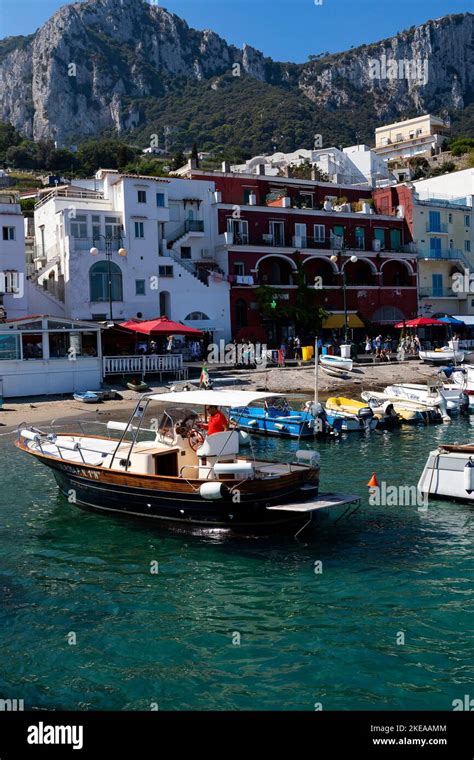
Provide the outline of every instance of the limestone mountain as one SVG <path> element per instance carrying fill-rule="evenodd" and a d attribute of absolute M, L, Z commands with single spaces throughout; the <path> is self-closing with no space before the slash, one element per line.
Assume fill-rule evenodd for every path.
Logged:
<path fill-rule="evenodd" d="M 240 51 L 212 31 L 197 31 L 165 9 L 141 0 L 86 0 L 61 7 L 34 35 L 0 40 L 0 120 L 9 122 L 32 139 L 52 138 L 65 145 L 96 135 L 133 133 L 133 141 L 146 146 L 152 134 L 175 149 L 189 146 L 195 139 L 202 148 L 232 148 L 246 152 L 279 149 L 289 150 L 312 141 L 315 133 L 323 134 L 324 144 L 371 138 L 374 126 L 381 122 L 426 111 L 450 114 L 454 124 L 470 127 L 473 119 L 474 75 L 473 15 L 468 13 L 447 16 L 404 31 L 392 38 L 341 53 L 316 57 L 304 64 L 278 63 L 246 44 Z M 370 68 L 373 60 L 400 66 L 405 61 L 423 61 L 426 68 L 425 78 L 375 78 Z"/>

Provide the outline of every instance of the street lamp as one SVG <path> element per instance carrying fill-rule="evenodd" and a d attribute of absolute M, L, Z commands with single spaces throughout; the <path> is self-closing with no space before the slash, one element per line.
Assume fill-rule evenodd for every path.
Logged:
<path fill-rule="evenodd" d="M 105 241 L 105 254 L 108 265 L 108 295 L 110 315 L 110 321 L 113 321 L 113 315 L 112 282 L 111 262 L 113 254 L 113 243 L 118 241 L 121 247 L 117 249 L 118 256 L 125 257 L 127 254 L 126 249 L 121 246 L 122 240 L 121 236 L 114 236 L 98 234 L 95 239 L 100 238 Z M 99 249 L 94 246 L 90 250 L 90 255 L 97 256 L 99 253 Z"/>
<path fill-rule="evenodd" d="M 342 275 L 343 293 L 344 315 L 344 335 L 345 345 L 348 341 L 348 317 L 347 308 L 346 289 L 347 285 L 346 278 L 346 272 L 343 264 L 341 270 Z M 357 255 L 352 255 L 347 259 L 352 263 L 357 263 L 358 259 Z M 329 258 L 333 263 L 337 263 L 339 259 L 338 260 L 338 256 L 334 254 Z M 342 260 L 342 253 L 341 258 Z"/>

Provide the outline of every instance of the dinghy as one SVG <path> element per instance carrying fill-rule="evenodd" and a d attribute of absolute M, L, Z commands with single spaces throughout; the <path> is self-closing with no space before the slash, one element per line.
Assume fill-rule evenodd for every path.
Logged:
<path fill-rule="evenodd" d="M 365 404 L 343 397 L 329 397 L 326 402 L 326 416 L 330 425 L 339 424 L 342 431 L 347 432 L 358 432 L 375 429 L 377 425 L 377 421 L 371 408 Z"/>
<path fill-rule="evenodd" d="M 138 381 L 131 381 L 126 383 L 128 389 L 138 392 L 145 392 L 149 390 L 149 386 L 148 385 L 145 381 L 141 380 L 142 381 L 136 380 Z"/>
<path fill-rule="evenodd" d="M 327 370 L 332 370 L 340 372 L 351 372 L 353 368 L 353 363 L 352 359 L 344 358 L 340 356 L 324 355 L 319 356 L 319 362 L 322 367 Z"/>
<path fill-rule="evenodd" d="M 446 387 L 439 379 L 425 384 L 416 384 L 402 383 L 389 386 L 385 389 L 385 393 L 389 396 L 394 396 L 421 403 L 438 403 L 440 395 L 445 401 L 448 412 L 459 413 L 462 407 L 466 406 L 466 399 L 461 390 L 455 387 Z"/>
<path fill-rule="evenodd" d="M 458 364 L 464 362 L 465 355 L 463 351 L 459 350 L 454 350 L 447 346 L 440 349 L 434 350 L 419 350 L 419 356 L 420 360 L 426 363 L 442 364 L 450 361 Z"/>
<path fill-rule="evenodd" d="M 426 423 L 440 422 L 442 418 L 437 407 L 432 407 L 394 396 L 389 396 L 384 392 L 366 391 L 361 394 L 363 399 L 370 405 L 373 410 L 377 406 L 381 407 L 385 404 L 391 404 L 394 410 L 402 422 L 409 423 L 421 422 Z"/>
<path fill-rule="evenodd" d="M 261 405 L 230 409 L 229 417 L 239 429 L 252 433 L 290 438 L 311 438 L 316 435 L 328 433 L 330 430 L 322 404 L 311 403 L 305 406 L 304 410 L 298 411 L 291 409 L 286 398 L 281 396 L 265 399 Z"/>
<path fill-rule="evenodd" d="M 78 392 L 73 394 L 75 400 L 84 403 L 97 403 L 101 401 L 99 394 L 91 391 L 87 391 L 85 392 Z"/>

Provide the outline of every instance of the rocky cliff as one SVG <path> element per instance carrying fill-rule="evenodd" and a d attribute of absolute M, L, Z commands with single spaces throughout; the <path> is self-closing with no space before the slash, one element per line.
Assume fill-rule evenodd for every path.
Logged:
<path fill-rule="evenodd" d="M 309 106 L 330 111 L 359 107 L 362 100 L 372 112 L 371 119 L 403 116 L 426 110 L 461 109 L 473 101 L 474 79 L 473 14 L 463 14 L 441 18 L 401 33 L 391 39 L 299 65 L 275 63 L 247 45 L 240 51 L 213 32 L 192 30 L 182 19 L 162 8 L 141 0 L 87 0 L 62 7 L 33 36 L 5 39 L 0 44 L 0 120 L 11 122 L 20 131 L 35 139 L 52 137 L 63 143 L 112 130 L 120 133 L 133 128 L 143 129 L 150 106 L 163 98 L 169 108 L 170 94 L 182 88 L 195 84 L 197 98 L 204 83 L 209 90 L 218 91 L 221 79 L 256 82 L 273 93 L 275 88 L 300 99 L 305 115 Z M 418 60 L 426 67 L 427 75 L 404 77 L 383 76 L 394 62 L 398 66 Z M 216 98 L 216 112 L 210 115 L 215 122 L 220 113 Z M 382 70 L 374 73 L 374 61 L 380 63 Z"/>

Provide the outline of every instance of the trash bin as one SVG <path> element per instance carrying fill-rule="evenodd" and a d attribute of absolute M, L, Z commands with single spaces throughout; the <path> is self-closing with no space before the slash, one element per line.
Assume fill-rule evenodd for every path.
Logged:
<path fill-rule="evenodd" d="M 305 346 L 301 348 L 302 352 L 302 361 L 305 362 L 309 361 L 311 357 L 310 354 L 311 347 Z"/>
<path fill-rule="evenodd" d="M 328 353 L 328 348 L 327 346 L 323 346 L 322 349 L 322 355 L 326 356 Z"/>
<path fill-rule="evenodd" d="M 351 344 L 342 344 L 340 347 L 340 354 L 342 358 L 345 358 L 350 359 L 351 357 Z"/>

